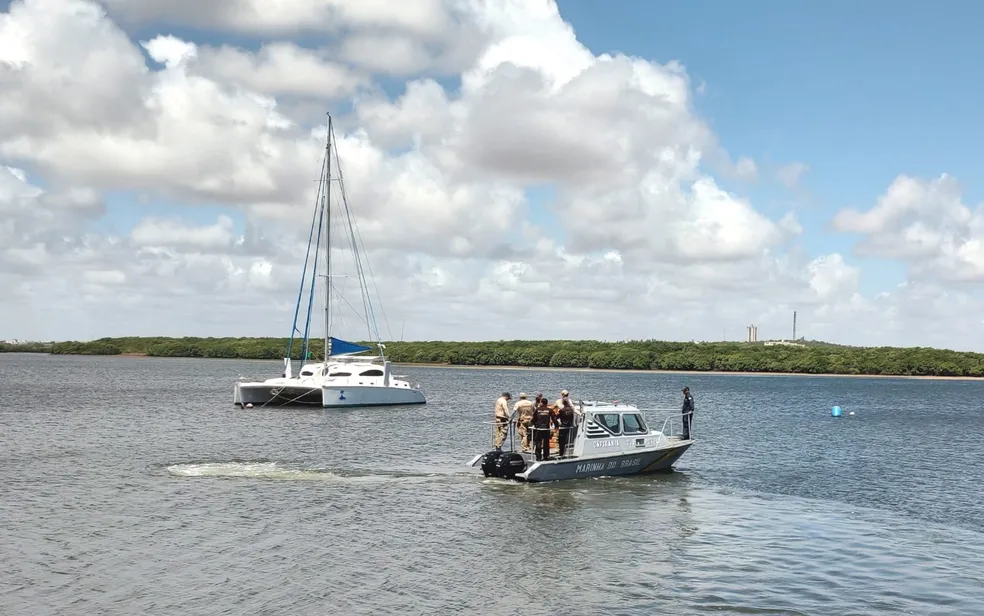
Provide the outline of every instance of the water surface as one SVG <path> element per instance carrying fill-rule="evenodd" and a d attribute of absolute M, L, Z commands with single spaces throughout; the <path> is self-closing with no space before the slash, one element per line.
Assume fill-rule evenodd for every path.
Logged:
<path fill-rule="evenodd" d="M 984 383 L 885 379 L 628 374 L 580 372 L 406 368 L 426 386 L 429 403 L 422 407 L 335 410 L 235 409 L 231 403 L 235 378 L 277 374 L 278 362 L 0 355 L 0 608 L 1 614 L 641 614 L 984 614 L 984 509 L 981 505 Z M 575 397 L 625 400 L 647 407 L 678 406 L 682 385 L 690 385 L 697 400 L 693 446 L 671 474 L 640 478 L 592 479 L 531 486 L 483 478 L 462 463 L 489 448 L 488 421 L 496 393 L 570 390 Z M 844 407 L 844 417 L 830 418 L 834 403 Z"/>

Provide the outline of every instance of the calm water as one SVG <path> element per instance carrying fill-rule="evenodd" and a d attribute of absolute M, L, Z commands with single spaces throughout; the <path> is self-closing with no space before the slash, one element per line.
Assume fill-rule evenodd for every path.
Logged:
<path fill-rule="evenodd" d="M 429 405 L 413 408 L 334 411 L 236 409 L 230 404 L 235 378 L 278 373 L 278 362 L 0 355 L 0 614 L 36 616 L 51 614 L 523 614 L 984 614 L 984 508 L 979 501 L 984 474 L 984 383 L 784 377 L 695 376 L 407 368 L 428 389 Z M 497 392 L 571 389 L 573 396 L 676 407 L 684 384 L 696 394 L 695 444 L 671 475 L 525 485 L 485 479 L 462 463 L 489 448 L 487 422 Z M 845 417 L 830 418 L 832 404 L 843 406 Z"/>

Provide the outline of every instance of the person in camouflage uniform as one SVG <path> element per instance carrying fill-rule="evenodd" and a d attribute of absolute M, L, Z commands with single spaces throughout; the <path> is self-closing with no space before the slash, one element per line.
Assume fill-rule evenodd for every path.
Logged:
<path fill-rule="evenodd" d="M 514 414 L 517 419 L 517 430 L 520 437 L 522 451 L 529 451 L 531 444 L 531 439 L 530 422 L 532 418 L 534 410 L 534 406 L 532 402 L 527 399 L 527 394 L 520 393 L 519 398 L 514 407 Z"/>

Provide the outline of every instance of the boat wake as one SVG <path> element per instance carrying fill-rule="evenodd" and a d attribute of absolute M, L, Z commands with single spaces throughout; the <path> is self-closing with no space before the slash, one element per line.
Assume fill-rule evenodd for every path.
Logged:
<path fill-rule="evenodd" d="M 201 463 L 174 464 L 166 467 L 167 472 L 173 476 L 186 477 L 244 478 L 291 480 L 324 480 L 332 478 L 334 474 L 329 471 L 313 469 L 295 468 L 275 462 L 207 462 Z"/>
<path fill-rule="evenodd" d="M 357 483 L 371 483 L 397 481 L 407 482 L 432 480 L 436 478 L 445 478 L 468 477 L 466 473 L 361 472 L 357 471 L 343 471 L 302 467 L 274 461 L 229 461 L 221 462 L 180 463 L 166 466 L 167 474 L 176 477 L 199 478 L 231 478 L 298 481 L 341 481 Z"/>

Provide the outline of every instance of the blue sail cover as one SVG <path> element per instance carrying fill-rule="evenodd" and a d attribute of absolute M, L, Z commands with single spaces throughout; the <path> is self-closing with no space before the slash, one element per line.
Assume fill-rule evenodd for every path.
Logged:
<path fill-rule="evenodd" d="M 344 355 L 358 353 L 370 350 L 370 347 L 360 345 L 332 337 L 330 337 L 331 355 Z"/>

